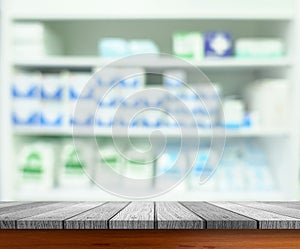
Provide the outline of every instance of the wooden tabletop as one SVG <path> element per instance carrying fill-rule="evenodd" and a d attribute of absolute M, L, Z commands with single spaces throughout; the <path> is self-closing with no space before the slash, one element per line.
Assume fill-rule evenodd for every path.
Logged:
<path fill-rule="evenodd" d="M 300 229 L 300 202 L 0 202 L 0 228 L 3 229 Z"/>

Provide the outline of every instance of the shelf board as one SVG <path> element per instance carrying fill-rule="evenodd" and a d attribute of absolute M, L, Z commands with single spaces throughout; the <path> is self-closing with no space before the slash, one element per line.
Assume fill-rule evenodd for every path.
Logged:
<path fill-rule="evenodd" d="M 115 137 L 124 137 L 128 135 L 134 137 L 149 137 L 147 136 L 159 137 L 163 135 L 170 137 L 178 137 L 185 136 L 192 137 L 196 136 L 207 137 L 211 137 L 214 131 L 215 136 L 224 136 L 224 129 L 216 129 L 213 131 L 212 129 L 188 129 L 160 128 L 128 128 L 130 129 L 122 128 L 118 129 L 114 128 L 114 131 L 110 128 L 95 128 L 95 129 L 87 127 L 85 128 L 75 128 L 74 130 L 71 128 L 64 128 L 42 127 L 23 127 L 14 127 L 14 134 L 20 136 L 65 136 L 88 137 L 94 136 L 99 137 L 111 137 L 113 133 Z M 285 137 L 290 135 L 289 129 L 253 129 L 242 128 L 240 129 L 229 129 L 225 130 L 225 137 L 262 137 L 283 136 Z"/>
<path fill-rule="evenodd" d="M 132 58 L 127 60 L 109 59 L 102 59 L 99 57 L 87 57 L 62 56 L 58 57 L 38 58 L 18 58 L 14 60 L 13 65 L 17 67 L 28 68 L 92 68 L 105 66 L 113 62 L 115 66 L 123 66 L 127 67 L 134 66 L 149 68 L 187 68 L 194 66 L 205 69 L 208 68 L 259 68 L 282 67 L 286 67 L 291 66 L 291 62 L 289 58 L 260 59 L 243 59 L 235 58 L 213 59 L 193 60 L 189 60 L 185 63 L 178 60 L 174 60 L 169 58 L 157 57 L 153 56 L 144 60 Z"/>

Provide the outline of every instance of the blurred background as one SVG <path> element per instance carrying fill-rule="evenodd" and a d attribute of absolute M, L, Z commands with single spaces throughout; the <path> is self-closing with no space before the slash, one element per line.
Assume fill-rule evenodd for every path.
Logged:
<path fill-rule="evenodd" d="M 166 182 L 179 183 L 168 192 L 150 199 L 160 200 L 299 200 L 299 144 L 300 54 L 299 50 L 300 24 L 300 3 L 296 0 L 176 0 L 146 1 L 130 0 L 87 0 L 83 1 L 59 0 L 46 1 L 28 0 L 2 0 L 0 14 L 1 33 L 0 130 L 1 135 L 0 200 L 121 200 L 118 191 L 127 187 L 123 180 L 109 173 L 107 167 L 111 168 L 120 175 L 135 179 L 150 179 L 142 186 L 147 193 L 158 188 L 161 193 Z M 180 113 L 177 125 L 188 132 L 180 133 L 173 120 L 155 111 L 146 112 L 131 120 L 125 113 L 152 107 L 166 109 L 172 113 Z M 170 92 L 186 105 L 195 118 L 195 124 L 191 124 L 190 120 L 174 101 L 165 94 L 138 94 L 142 90 L 159 89 L 159 93 Z M 212 159 L 216 149 L 210 146 L 212 130 L 219 139 L 226 139 L 222 157 L 216 168 Z M 145 148 L 149 146 L 149 135 L 154 149 L 159 147 L 163 141 L 152 131 L 159 131 L 169 138 L 162 153 L 154 161 L 154 150 L 145 150 L 143 154 L 138 154 L 134 148 Z M 197 103 L 194 95 L 183 82 L 193 87 L 206 104 L 205 108 Z M 113 194 L 103 190 L 94 183 L 95 178 L 105 180 Z M 120 85 L 102 101 L 99 100 L 115 81 L 121 81 Z M 174 164 L 183 137 L 192 143 L 180 151 L 180 160 Z M 150 52 L 151 56 L 139 57 L 110 64 L 118 59 Z M 97 70 L 107 67 L 105 73 L 94 75 L 90 84 L 86 84 Z M 173 55 L 188 62 L 180 63 L 165 54 Z M 153 176 L 160 173 L 166 174 L 163 182 Z M 194 138 L 201 140 L 200 148 L 193 147 Z M 125 138 L 129 131 L 133 146 L 129 146 Z M 80 103 L 79 116 L 74 113 L 75 103 Z M 193 66 L 204 72 L 208 79 L 198 74 Z M 120 102 L 123 106 L 118 116 L 114 116 Z M 135 94 L 133 101 L 125 101 L 130 94 Z M 194 151 L 199 152 L 194 161 L 190 153 Z M 200 176 L 210 178 L 200 185 Z M 114 140 L 118 141 L 120 151 L 115 148 Z M 111 127 L 120 127 L 113 135 Z M 128 75 L 138 75 L 133 77 L 123 79 Z"/>

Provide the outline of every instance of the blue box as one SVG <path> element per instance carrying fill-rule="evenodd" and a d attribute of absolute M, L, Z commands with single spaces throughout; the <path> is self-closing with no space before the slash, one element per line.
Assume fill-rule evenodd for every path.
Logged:
<path fill-rule="evenodd" d="M 205 57 L 228 57 L 232 56 L 233 44 L 231 34 L 227 32 L 217 31 L 215 32 L 209 32 L 205 33 Z"/>

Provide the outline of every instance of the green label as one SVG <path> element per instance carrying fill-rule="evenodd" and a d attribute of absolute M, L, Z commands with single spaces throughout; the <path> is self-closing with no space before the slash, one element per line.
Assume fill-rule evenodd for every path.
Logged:
<path fill-rule="evenodd" d="M 33 175 L 31 174 L 37 175 L 41 175 L 43 172 L 43 168 L 42 159 L 39 153 L 37 152 L 33 152 L 27 155 L 26 160 L 21 170 L 24 174 L 28 174 Z"/>

